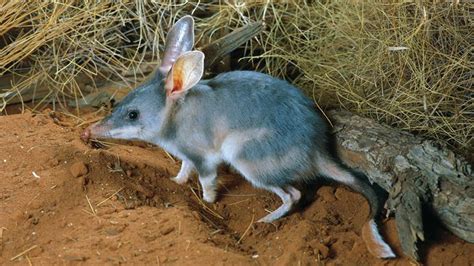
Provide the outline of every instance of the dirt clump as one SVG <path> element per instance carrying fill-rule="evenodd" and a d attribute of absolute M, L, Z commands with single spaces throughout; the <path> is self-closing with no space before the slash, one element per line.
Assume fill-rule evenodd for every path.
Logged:
<path fill-rule="evenodd" d="M 86 165 L 81 161 L 77 161 L 79 162 L 75 162 L 70 168 L 70 171 L 73 177 L 78 177 L 86 175 L 88 173 L 88 169 Z"/>

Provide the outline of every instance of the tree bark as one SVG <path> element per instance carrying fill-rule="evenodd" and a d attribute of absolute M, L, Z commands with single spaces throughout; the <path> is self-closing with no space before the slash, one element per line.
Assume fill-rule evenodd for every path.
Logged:
<path fill-rule="evenodd" d="M 428 207 L 436 215 L 444 226 L 454 234 L 469 242 L 474 243 L 474 182 L 472 166 L 463 158 L 455 154 L 445 146 L 437 144 L 433 141 L 416 136 L 398 129 L 379 124 L 370 119 L 360 117 L 347 111 L 332 111 L 328 113 L 332 120 L 339 153 L 344 162 L 352 167 L 357 168 L 368 176 L 371 182 L 375 182 L 389 193 L 389 198 L 387 204 L 388 209 L 394 212 L 399 236 L 404 253 L 417 260 L 419 256 L 417 250 L 417 242 L 424 239 L 422 215 L 422 209 Z"/>

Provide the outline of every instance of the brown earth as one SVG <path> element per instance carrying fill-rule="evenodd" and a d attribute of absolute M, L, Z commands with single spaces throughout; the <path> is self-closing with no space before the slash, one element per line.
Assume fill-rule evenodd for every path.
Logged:
<path fill-rule="evenodd" d="M 280 204 L 278 198 L 270 193 L 253 188 L 239 176 L 224 167 L 220 173 L 220 198 L 216 204 L 203 204 L 196 176 L 187 185 L 178 185 L 168 179 L 179 170 L 179 163 L 156 147 L 140 143 L 132 146 L 112 144 L 100 150 L 84 143 L 78 138 L 81 130 L 74 118 L 46 111 L 36 114 L 29 113 L 14 115 L 0 116 L 0 265 L 15 264 L 105 264 L 236 265 L 258 264 L 267 265 L 405 265 L 416 264 L 405 257 L 387 261 L 374 258 L 368 253 L 359 233 L 368 215 L 368 206 L 363 197 L 343 187 L 325 186 L 318 189 L 314 202 L 304 210 L 293 214 L 273 224 L 260 224 L 255 221 Z M 428 239 L 422 251 L 426 265 L 468 265 L 474 263 L 474 245 L 458 239 L 434 223 L 430 223 L 426 233 Z M 387 240 L 401 256 L 394 220 L 390 219 L 384 222 L 383 230 Z"/>

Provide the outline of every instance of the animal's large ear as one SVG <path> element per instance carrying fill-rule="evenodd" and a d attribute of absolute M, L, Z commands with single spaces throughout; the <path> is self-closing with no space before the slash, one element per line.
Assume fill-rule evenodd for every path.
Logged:
<path fill-rule="evenodd" d="M 164 76 L 168 73 L 173 64 L 180 55 L 188 51 L 191 51 L 194 43 L 194 20 L 191 16 L 187 15 L 178 20 L 173 26 L 169 32 L 166 39 L 165 51 L 162 60 L 159 70 Z"/>
<path fill-rule="evenodd" d="M 171 99 L 176 99 L 184 96 L 187 91 L 199 82 L 202 77 L 204 68 L 204 54 L 199 51 L 193 51 L 185 53 L 178 58 L 172 67 L 166 79 L 165 85 L 166 93 L 167 97 Z"/>

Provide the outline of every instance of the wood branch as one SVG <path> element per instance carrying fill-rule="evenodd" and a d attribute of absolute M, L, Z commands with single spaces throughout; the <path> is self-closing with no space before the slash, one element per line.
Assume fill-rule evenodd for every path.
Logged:
<path fill-rule="evenodd" d="M 37 100 L 44 99 L 42 98 L 46 97 L 51 94 L 50 88 L 46 87 L 37 87 L 33 88 L 29 88 L 24 90 L 20 93 L 14 91 L 10 91 L 9 88 L 4 91 L 6 92 L 1 93 L 0 94 L 0 100 L 4 100 L 9 103 L 8 104 L 8 105 Z M 0 110 L 1 110 L 3 106 L 1 103 L 0 106 Z M 2 92 L 2 90 L 0 90 L 0 92 Z"/>
<path fill-rule="evenodd" d="M 454 234 L 469 242 L 474 243 L 474 182 L 472 166 L 463 158 L 455 154 L 445 146 L 400 130 L 379 124 L 370 119 L 360 117 L 349 112 L 339 111 L 330 111 L 329 115 L 335 125 L 334 129 L 341 158 L 351 167 L 357 168 L 366 174 L 372 182 L 376 183 L 389 192 L 388 208 L 394 212 L 399 236 L 404 253 L 418 261 L 417 242 L 424 240 L 422 209 L 428 207 L 439 219 L 444 226 Z"/>
<path fill-rule="evenodd" d="M 233 51 L 261 32 L 263 30 L 264 26 L 263 22 L 255 22 L 237 29 L 221 38 L 201 48 L 202 52 L 206 55 L 204 64 L 206 68 L 210 68 L 215 63 L 219 60 L 225 55 Z"/>

